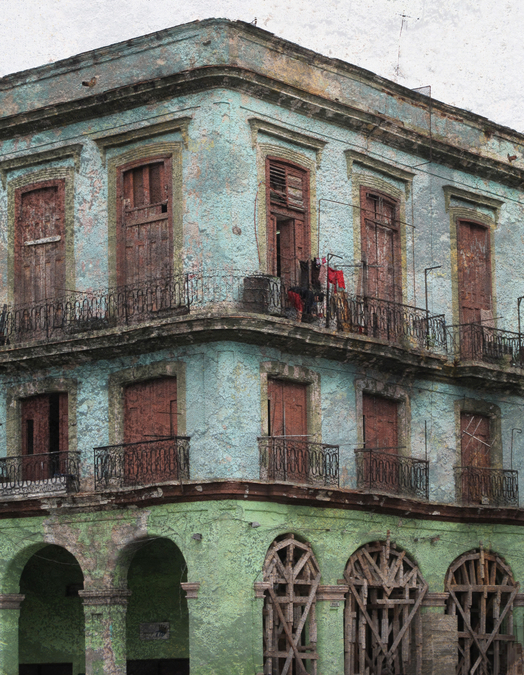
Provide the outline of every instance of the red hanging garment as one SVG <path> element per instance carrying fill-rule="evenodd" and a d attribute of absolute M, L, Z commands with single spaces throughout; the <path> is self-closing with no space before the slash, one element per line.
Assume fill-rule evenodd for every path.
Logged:
<path fill-rule="evenodd" d="M 337 288 L 345 289 L 345 283 L 343 271 L 339 270 L 335 270 L 329 267 L 328 268 L 328 282 L 332 284 L 337 284 Z"/>

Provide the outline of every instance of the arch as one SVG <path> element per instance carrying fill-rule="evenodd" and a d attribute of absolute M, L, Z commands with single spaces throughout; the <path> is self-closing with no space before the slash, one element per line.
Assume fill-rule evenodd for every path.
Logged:
<path fill-rule="evenodd" d="M 84 577 L 80 564 L 74 555 L 64 547 L 52 543 L 37 548 L 26 562 L 20 577 L 20 593 L 25 597 L 21 605 L 20 613 L 18 641 L 19 663 L 24 666 L 23 673 L 35 673 L 43 670 L 61 675 L 77 675 L 85 672 L 85 627 L 84 610 L 79 591 L 83 589 Z"/>
<path fill-rule="evenodd" d="M 144 672 L 166 672 L 189 673 L 189 618 L 188 603 L 180 583 L 187 580 L 187 568 L 185 559 L 179 547 L 168 537 L 150 537 L 135 542 L 127 551 L 127 586 L 131 593 L 128 600 L 126 618 L 127 652 L 127 674 L 132 675 Z"/>
<path fill-rule="evenodd" d="M 367 672 L 374 675 L 400 675 L 408 671 L 414 675 L 420 675 L 422 664 L 422 630 L 420 608 L 428 587 L 417 565 L 395 543 L 391 543 L 388 531 L 387 541 L 377 541 L 361 546 L 349 559 L 344 574 L 349 590 L 345 606 L 345 675 L 355 675 Z"/>
<path fill-rule="evenodd" d="M 270 546 L 263 565 L 263 580 L 265 591 L 265 597 L 263 614 L 264 672 L 274 675 L 286 675 L 291 673 L 316 675 L 318 654 L 316 649 L 317 637 L 316 615 L 315 608 L 317 591 L 321 576 L 319 566 L 309 543 L 300 541 L 292 534 L 285 534 L 276 538 Z"/>
<path fill-rule="evenodd" d="M 461 555 L 451 564 L 446 575 L 445 589 L 449 594 L 446 613 L 457 616 L 458 624 L 458 652 L 457 675 L 468 675 L 473 672 L 479 675 L 501 675 L 509 671 L 516 658 L 514 645 L 513 626 L 513 606 L 515 597 L 519 589 L 519 584 L 515 582 L 511 569 L 498 554 L 481 548 L 472 550 Z"/>

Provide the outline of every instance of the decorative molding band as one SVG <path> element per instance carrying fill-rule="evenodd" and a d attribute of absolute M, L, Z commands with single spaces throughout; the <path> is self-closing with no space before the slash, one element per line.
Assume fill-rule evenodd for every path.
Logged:
<path fill-rule="evenodd" d="M 189 142 L 189 135 L 188 130 L 192 117 L 185 116 L 166 121 L 155 123 L 140 127 L 124 132 L 117 132 L 113 131 L 103 134 L 99 134 L 91 138 L 97 144 L 103 165 L 106 163 L 106 155 L 107 149 L 124 145 L 148 138 L 151 138 L 168 133 L 180 131 L 183 139 L 184 145 L 187 149 Z"/>
<path fill-rule="evenodd" d="M 78 592 L 79 596 L 83 598 L 83 605 L 103 606 L 106 605 L 119 605 L 126 606 L 128 597 L 131 595 L 131 591 L 126 589 L 122 589 L 110 588 L 112 589 L 90 590 L 79 590 Z"/>
<path fill-rule="evenodd" d="M 428 592 L 424 597 L 422 604 L 423 607 L 446 607 L 446 602 L 449 596 L 449 592 Z"/>
<path fill-rule="evenodd" d="M 186 593 L 186 599 L 197 599 L 199 591 L 200 586 L 200 582 L 181 582 L 181 587 Z"/>
<path fill-rule="evenodd" d="M 349 590 L 349 586 L 346 584 L 341 584 L 339 585 L 319 585 L 318 588 L 316 597 L 317 601 L 343 602 Z"/>
<path fill-rule="evenodd" d="M 48 162 L 60 160 L 71 157 L 74 159 L 75 171 L 78 173 L 80 169 L 80 160 L 83 144 L 69 144 L 71 145 L 62 146 L 45 151 L 26 154 L 16 157 L 10 158 L 0 161 L 0 176 L 4 190 L 6 188 L 7 180 L 7 172 L 27 167 L 37 166 Z"/>
<path fill-rule="evenodd" d="M 348 178 L 351 178 L 354 163 L 358 164 L 368 169 L 373 170 L 394 179 L 405 183 L 406 196 L 408 197 L 413 179 L 416 173 L 397 166 L 397 165 L 375 158 L 363 153 L 353 150 L 346 150 L 344 153 L 346 157 Z"/>
<path fill-rule="evenodd" d="M 22 603 L 26 596 L 22 594 L 0 594 L 0 609 L 10 609 L 19 610 Z"/>
<path fill-rule="evenodd" d="M 255 598 L 260 599 L 265 597 L 265 592 L 269 589 L 271 585 L 270 582 L 255 582 L 254 585 L 255 594 Z"/>
<path fill-rule="evenodd" d="M 477 206 L 493 209 L 496 214 L 495 219 L 497 222 L 501 206 L 502 207 L 505 202 L 500 200 L 477 193 L 461 189 L 452 185 L 445 185 L 443 188 L 445 199 L 445 206 L 446 212 L 449 212 L 451 199 L 453 197 L 469 202 Z"/>
<path fill-rule="evenodd" d="M 258 133 L 261 132 L 269 136 L 312 150 L 316 152 L 316 157 L 317 169 L 320 165 L 322 156 L 322 152 L 327 142 L 315 137 L 274 124 L 258 118 L 249 118 L 248 121 L 251 129 L 252 143 L 252 147 L 255 148 L 258 141 Z"/>

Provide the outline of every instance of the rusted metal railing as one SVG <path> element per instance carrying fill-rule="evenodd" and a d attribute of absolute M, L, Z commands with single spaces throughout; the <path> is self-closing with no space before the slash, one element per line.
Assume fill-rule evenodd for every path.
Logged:
<path fill-rule="evenodd" d="M 498 365 L 507 365 L 524 368 L 524 340 L 521 334 L 475 323 L 470 323 L 447 327 L 450 341 L 449 352 L 462 360 L 472 360 L 481 361 Z"/>
<path fill-rule="evenodd" d="M 189 480 L 189 437 L 178 436 L 169 438 L 101 447 L 94 448 L 94 473 L 96 490 L 112 488 L 133 487 L 164 482 Z"/>
<path fill-rule="evenodd" d="M 297 437 L 287 436 L 289 437 L 258 437 L 260 460 L 260 480 L 280 481 L 316 485 L 339 486 L 339 446 L 319 443 Z"/>
<path fill-rule="evenodd" d="M 494 468 L 476 467 L 454 467 L 455 481 L 458 500 L 463 504 L 477 504 L 481 505 L 519 507 L 518 477 L 518 471 Z"/>
<path fill-rule="evenodd" d="M 80 452 L 65 451 L 63 452 L 53 452 L 19 456 L 13 456 L 0 458 L 0 495 L 13 495 L 26 496 L 30 494 L 43 494 L 60 491 L 75 492 L 79 490 L 80 466 Z"/>
<path fill-rule="evenodd" d="M 429 461 L 398 455 L 400 448 L 379 448 L 377 449 L 356 449 L 357 485 L 358 489 L 383 492 L 427 500 L 429 496 Z"/>

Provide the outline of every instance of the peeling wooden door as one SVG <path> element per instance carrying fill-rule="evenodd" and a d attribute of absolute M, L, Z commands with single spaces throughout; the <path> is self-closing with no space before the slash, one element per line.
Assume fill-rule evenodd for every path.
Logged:
<path fill-rule="evenodd" d="M 168 277 L 172 274 L 173 244 L 171 157 L 156 157 L 147 161 L 135 162 L 119 168 L 118 179 L 118 194 L 120 205 L 117 232 L 117 282 L 119 286 L 128 286 L 139 285 L 148 280 Z"/>
<path fill-rule="evenodd" d="M 515 640 L 513 628 L 513 605 L 519 586 L 514 580 L 509 566 L 495 553 L 481 549 L 461 555 L 451 566 L 446 577 L 445 590 L 450 594 L 446 613 L 457 616 L 459 637 L 457 675 L 505 675 L 510 672 L 515 673 L 513 659 L 515 650 L 510 649 Z"/>
<path fill-rule="evenodd" d="M 366 448 L 374 448 L 386 453 L 398 454 L 398 402 L 384 397 L 363 393 L 363 417 L 364 443 Z"/>
<path fill-rule="evenodd" d="M 277 477 L 294 482 L 305 482 L 308 474 L 308 464 L 307 391 L 307 384 L 274 379 L 268 379 L 268 390 L 269 436 L 273 436 L 269 461 L 273 464 Z"/>
<path fill-rule="evenodd" d="M 40 303 L 66 293 L 65 275 L 65 180 L 53 180 L 18 189 L 15 194 L 16 221 L 15 226 L 15 275 L 14 296 L 16 305 Z"/>
<path fill-rule="evenodd" d="M 124 444 L 136 444 L 125 450 L 125 473 L 129 481 L 153 482 L 168 479 L 175 476 L 177 469 L 176 445 L 174 439 L 177 433 L 177 390 L 176 377 L 158 379 L 135 383 L 126 386 L 124 392 Z"/>
<path fill-rule="evenodd" d="M 56 393 L 36 396 L 21 400 L 22 468 L 23 480 L 35 481 L 48 479 L 57 474 L 64 473 L 67 466 L 68 434 L 68 393 Z"/>
<path fill-rule="evenodd" d="M 489 468 L 491 465 L 491 447 L 492 445 L 490 437 L 490 418 L 487 416 L 462 412 L 461 415 L 461 452 L 462 466 L 467 467 L 478 467 Z"/>
<path fill-rule="evenodd" d="M 367 188 L 361 187 L 361 233 L 362 259 L 365 263 L 364 272 L 364 295 L 369 298 L 375 298 L 400 303 L 402 299 L 400 231 L 398 217 L 398 202 L 380 193 L 372 192 Z"/>
<path fill-rule="evenodd" d="M 397 549 L 395 544 L 391 544 L 388 531 L 387 541 L 371 543 L 364 546 L 351 556 L 343 576 L 350 587 L 345 607 L 344 641 L 345 649 L 345 675 L 380 675 L 384 673 L 391 675 L 403 675 L 407 673 L 422 675 L 422 630 L 420 608 L 428 587 L 418 568 L 408 557 L 405 552 Z"/>
<path fill-rule="evenodd" d="M 491 260 L 490 249 L 490 233 L 489 228 L 481 224 L 467 221 L 459 221 L 457 225 L 459 301 L 460 311 L 460 324 L 480 323 L 487 314 L 492 316 Z"/>
<path fill-rule="evenodd" d="M 263 570 L 263 580 L 268 585 L 263 612 L 264 626 L 264 674 L 271 675 L 317 675 L 317 652 L 316 595 L 321 576 L 318 565 L 310 545 L 297 541 L 293 535 L 284 535 L 273 543 L 265 559 Z"/>
<path fill-rule="evenodd" d="M 310 256 L 309 193 L 309 173 L 305 170 L 269 157 L 266 164 L 267 206 L 267 247 L 268 273 L 280 277 L 287 289 L 300 283 L 300 261 L 307 261 Z"/>

